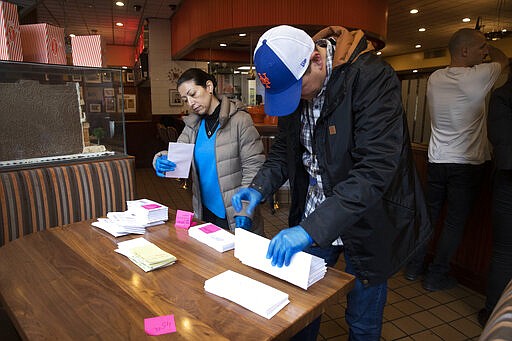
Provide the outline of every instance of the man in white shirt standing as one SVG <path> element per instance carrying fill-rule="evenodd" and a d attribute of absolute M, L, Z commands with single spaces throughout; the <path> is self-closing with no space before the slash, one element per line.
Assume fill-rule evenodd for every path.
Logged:
<path fill-rule="evenodd" d="M 427 98 L 431 120 L 431 134 L 428 152 L 428 166 L 427 199 L 432 223 L 435 225 L 445 201 L 447 202 L 447 212 L 441 236 L 438 242 L 433 262 L 429 266 L 422 284 L 426 290 L 433 291 L 448 289 L 456 285 L 456 280 L 448 275 L 450 261 L 460 243 L 466 222 L 480 187 L 485 161 L 490 160 L 490 153 L 486 125 L 485 97 L 508 64 L 507 56 L 498 49 L 487 44 L 485 37 L 480 31 L 465 28 L 457 31 L 451 38 L 448 45 L 452 60 L 448 67 L 435 71 L 429 78 L 427 88 Z M 425 247 L 406 268 L 406 279 L 415 280 L 423 271 L 423 261 L 426 251 Z M 492 62 L 482 63 L 487 55 Z"/>

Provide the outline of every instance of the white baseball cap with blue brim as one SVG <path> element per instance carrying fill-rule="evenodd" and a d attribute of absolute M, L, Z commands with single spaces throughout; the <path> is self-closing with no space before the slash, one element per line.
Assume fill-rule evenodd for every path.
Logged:
<path fill-rule="evenodd" d="M 267 114 L 273 116 L 283 116 L 288 115 L 296 110 L 300 102 L 302 87 L 302 77 L 308 67 L 310 58 L 315 46 L 311 37 L 304 31 L 291 26 L 281 25 L 268 30 L 260 38 L 257 44 L 254 54 L 254 62 L 257 74 L 265 89 L 265 100 L 264 107 Z"/>

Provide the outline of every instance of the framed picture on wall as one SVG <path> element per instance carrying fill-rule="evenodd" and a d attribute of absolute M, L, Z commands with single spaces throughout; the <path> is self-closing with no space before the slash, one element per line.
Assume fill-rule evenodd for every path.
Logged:
<path fill-rule="evenodd" d="M 124 94 L 124 98 L 118 97 L 118 105 L 121 104 L 118 109 L 121 110 L 121 108 L 124 108 L 124 112 L 127 113 L 136 113 L 136 95 L 134 94 Z"/>
<path fill-rule="evenodd" d="M 127 84 L 128 83 L 133 83 L 134 81 L 134 73 L 132 72 L 127 72 L 126 77 Z"/>
<path fill-rule="evenodd" d="M 172 106 L 182 106 L 183 104 L 183 102 L 181 96 L 178 91 L 174 90 L 169 90 L 169 105 Z"/>
<path fill-rule="evenodd" d="M 101 73 L 97 72 L 95 73 L 87 73 L 84 75 L 84 79 L 86 83 L 101 83 Z"/>
<path fill-rule="evenodd" d="M 104 88 L 103 91 L 104 97 L 113 97 L 115 95 L 114 88 Z"/>
<path fill-rule="evenodd" d="M 109 98 L 105 98 L 105 112 L 114 112 L 116 111 L 115 102 L 115 98 L 113 97 L 107 97 Z"/>
<path fill-rule="evenodd" d="M 107 83 L 112 82 L 112 74 L 109 72 L 105 72 L 103 73 L 102 74 L 102 82 L 109 82 Z"/>
<path fill-rule="evenodd" d="M 90 104 L 89 105 L 89 110 L 90 112 L 94 112 L 96 113 L 101 112 L 101 104 L 97 103 L 92 103 Z"/>
<path fill-rule="evenodd" d="M 82 76 L 79 74 L 72 74 L 72 81 L 77 82 L 81 82 L 82 80 Z"/>

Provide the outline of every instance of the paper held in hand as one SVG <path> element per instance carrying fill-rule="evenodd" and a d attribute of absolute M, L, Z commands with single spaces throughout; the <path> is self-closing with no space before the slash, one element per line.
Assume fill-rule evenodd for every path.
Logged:
<path fill-rule="evenodd" d="M 254 312 L 268 319 L 272 318 L 279 311 L 289 303 L 289 299 L 288 294 L 272 287 L 230 270 L 224 272 L 205 281 L 204 287 L 206 291 L 227 299 L 240 305 L 245 308 Z"/>
<path fill-rule="evenodd" d="M 168 148 L 168 159 L 176 164 L 176 167 L 174 171 L 166 172 L 165 176 L 171 178 L 188 178 L 191 162 L 193 156 L 194 148 L 195 144 L 178 143 L 170 142 Z"/>
<path fill-rule="evenodd" d="M 324 277 L 327 270 L 325 261 L 321 258 L 304 252 L 298 252 L 292 258 L 289 266 L 278 267 L 271 265 L 271 260 L 266 258 L 266 254 L 270 243 L 270 240 L 240 228 L 235 229 L 235 249 L 234 256 L 242 261 L 242 263 L 260 270 L 307 290 L 307 288 Z"/>

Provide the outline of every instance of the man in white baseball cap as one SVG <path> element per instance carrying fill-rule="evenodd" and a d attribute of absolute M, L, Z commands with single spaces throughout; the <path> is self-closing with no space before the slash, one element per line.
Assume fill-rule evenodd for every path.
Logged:
<path fill-rule="evenodd" d="M 346 263 L 345 271 L 356 276 L 355 286 L 347 296 L 346 320 L 350 329 L 349 340 L 380 340 L 382 317 L 387 295 L 387 279 L 405 265 L 413 253 L 427 241 L 431 230 L 423 194 L 412 157 L 406 120 L 402 106 L 400 83 L 393 69 L 373 53 L 373 47 L 361 30 L 350 31 L 342 27 L 328 27 L 311 37 L 300 29 L 285 25 L 271 28 L 261 36 L 255 50 L 254 59 L 257 74 L 265 88 L 265 112 L 278 117 L 279 132 L 264 164 L 249 186 L 233 196 L 232 202 L 236 212 L 242 209 L 242 200 L 249 200 L 248 213 L 275 192 L 289 179 L 291 200 L 289 216 L 289 228 L 281 230 L 271 241 L 266 254 L 274 266 L 287 266 L 296 252 L 305 251 L 324 258 L 328 266 L 333 266 L 343 250 Z M 299 340 L 316 340 L 320 322 L 320 317 L 293 338 Z"/>

